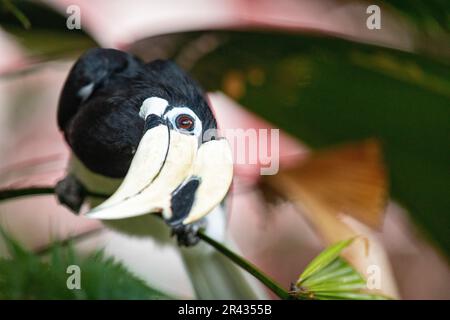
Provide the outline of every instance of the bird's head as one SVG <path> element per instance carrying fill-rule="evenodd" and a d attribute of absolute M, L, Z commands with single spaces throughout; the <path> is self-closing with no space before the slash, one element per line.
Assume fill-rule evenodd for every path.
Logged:
<path fill-rule="evenodd" d="M 126 174 L 122 183 L 112 196 L 86 214 L 90 218 L 105 220 L 130 218 L 150 213 L 160 213 L 172 227 L 189 224 L 202 218 L 221 202 L 227 194 L 233 175 L 232 155 L 228 142 L 218 136 L 216 120 L 203 93 L 196 83 L 174 64 L 166 61 L 157 61 L 148 65 L 137 65 L 132 75 L 116 76 L 109 84 L 104 82 L 93 91 L 70 122 L 64 131 L 68 141 L 75 153 L 86 166 L 95 172 L 108 176 L 120 176 L 122 169 Z"/>

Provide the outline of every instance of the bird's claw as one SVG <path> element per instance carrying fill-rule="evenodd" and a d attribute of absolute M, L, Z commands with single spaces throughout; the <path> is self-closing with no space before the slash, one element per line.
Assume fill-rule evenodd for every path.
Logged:
<path fill-rule="evenodd" d="M 196 245 L 200 239 L 198 235 L 198 231 L 205 226 L 204 220 L 200 220 L 200 221 L 185 225 L 183 224 L 179 224 L 172 227 L 172 233 L 176 238 L 179 246 L 185 246 L 187 247 Z"/>
<path fill-rule="evenodd" d="M 86 196 L 86 191 L 82 184 L 72 175 L 67 175 L 63 180 L 58 181 L 55 187 L 55 193 L 57 196 L 59 202 L 67 207 L 76 213 L 80 213 L 79 212 Z"/>

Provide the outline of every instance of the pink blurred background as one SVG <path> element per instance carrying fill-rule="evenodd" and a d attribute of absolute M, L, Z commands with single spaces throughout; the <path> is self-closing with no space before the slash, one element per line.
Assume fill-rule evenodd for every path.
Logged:
<path fill-rule="evenodd" d="M 81 6 L 82 26 L 102 47 L 129 48 L 137 40 L 169 32 L 216 28 L 268 27 L 326 33 L 363 42 L 376 43 L 405 50 L 414 50 L 414 37 L 406 22 L 398 17 L 387 15 L 383 31 L 376 33 L 360 27 L 361 14 L 365 12 L 365 7 L 351 1 L 220 1 L 104 1 L 64 1 L 44 1 L 64 14 L 68 5 L 75 4 Z M 0 181 L 2 187 L 18 187 L 38 185 L 52 185 L 64 175 L 69 152 L 56 125 L 56 110 L 59 92 L 73 61 L 64 60 L 41 64 L 38 70 L 18 76 L 0 78 Z M 231 217 L 229 223 L 229 233 L 235 240 L 245 256 L 286 287 L 298 277 L 298 273 L 323 248 L 320 240 L 302 216 L 289 203 L 267 208 L 253 184 L 258 174 L 257 166 L 238 166 L 230 203 Z M 393 202 L 388 207 L 384 226 L 376 235 L 385 245 L 391 261 L 401 297 L 408 299 L 450 299 L 450 276 L 447 261 L 422 239 L 403 210 Z M 82 254 L 104 247 L 107 253 L 124 262 L 131 270 L 154 286 L 169 293 L 186 298 L 193 297 L 193 292 L 179 256 L 173 248 L 158 246 L 150 240 L 127 238 L 114 232 L 105 231 L 78 242 L 77 247 Z M 38 196 L 0 203 L 0 225 L 29 248 L 37 249 L 47 244 L 53 239 L 61 239 L 101 227 L 100 223 L 75 216 L 57 203 L 53 196 Z M 222 93 L 216 92 L 208 95 L 222 128 L 272 128 L 271 124 L 246 111 Z M 33 62 L 21 46 L 0 29 L 0 75 L 23 68 Z M 284 164 L 294 157 L 304 157 L 309 150 L 300 142 L 282 133 L 281 146 L 281 159 Z M 0 241 L 0 256 L 6 253 Z"/>

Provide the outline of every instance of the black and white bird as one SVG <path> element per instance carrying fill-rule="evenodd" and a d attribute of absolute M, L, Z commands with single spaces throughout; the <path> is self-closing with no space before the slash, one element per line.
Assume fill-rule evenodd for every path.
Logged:
<path fill-rule="evenodd" d="M 102 220 L 108 226 L 120 232 L 134 236 L 150 236 L 160 243 L 173 243 L 170 230 L 176 237 L 195 290 L 199 298 L 256 298 L 255 286 L 247 282 L 239 270 L 222 256 L 198 241 L 197 230 L 203 226 L 207 232 L 221 242 L 224 238 L 226 217 L 221 204 L 227 193 L 233 178 L 233 167 L 230 148 L 226 140 L 218 136 L 216 120 L 200 87 L 182 70 L 174 62 L 158 60 L 146 64 L 135 56 L 118 50 L 94 48 L 82 55 L 72 68 L 62 90 L 58 108 L 58 124 L 72 152 L 67 176 L 57 184 L 56 190 L 59 201 L 77 213 L 86 201 L 90 208 L 85 217 Z M 86 196 L 93 193 L 112 194 L 106 201 Z"/>

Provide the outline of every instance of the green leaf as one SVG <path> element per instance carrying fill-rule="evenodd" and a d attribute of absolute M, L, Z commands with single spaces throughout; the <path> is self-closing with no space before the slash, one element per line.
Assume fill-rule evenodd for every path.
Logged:
<path fill-rule="evenodd" d="M 431 29 L 428 31 L 432 31 L 437 28 L 441 28 L 447 31 L 450 31 L 450 2 L 445 0 L 429 0 L 425 1 L 421 0 L 410 0 L 406 1 L 400 0 L 384 0 L 379 2 L 382 8 L 385 5 L 389 5 L 406 16 L 419 27 Z"/>
<path fill-rule="evenodd" d="M 62 247 L 55 243 L 50 253 L 50 262 L 46 262 L 40 257 L 22 248 L 17 242 L 6 235 L 4 235 L 10 258 L 0 258 L 0 299 L 170 299 L 168 295 L 148 286 L 140 279 L 131 273 L 121 264 L 110 258 L 106 258 L 100 251 L 85 258 L 77 257 L 71 246 Z M 81 273 L 81 290 L 68 290 L 66 283 L 69 276 L 66 272 L 69 265 L 76 265 L 80 267 Z"/>
<path fill-rule="evenodd" d="M 342 259 L 337 258 L 327 266 L 310 277 L 298 283 L 302 286 L 306 287 L 315 292 L 319 291 L 330 290 L 340 291 L 342 289 L 346 290 L 349 285 L 357 289 L 362 289 L 365 285 L 364 279 L 346 262 Z"/>
<path fill-rule="evenodd" d="M 319 300 L 353 300 L 388 300 L 389 298 L 381 295 L 362 292 L 329 292 L 325 293 L 320 293 L 315 295 L 315 298 Z"/>
<path fill-rule="evenodd" d="M 354 239 L 343 240 L 329 247 L 318 255 L 306 268 L 300 276 L 297 282 L 299 284 L 306 280 L 312 275 L 317 273 L 326 267 L 338 257 L 342 251 L 352 243 Z"/>
<path fill-rule="evenodd" d="M 347 262 L 339 256 L 343 249 L 350 245 L 354 239 L 349 239 L 337 243 L 326 249 L 315 258 L 306 268 L 297 282 L 293 293 L 297 299 L 367 299 L 386 299 L 388 298 L 377 293 L 371 292 L 367 289 L 365 279 Z"/>
<path fill-rule="evenodd" d="M 45 4 L 31 1 L 25 1 L 3 0 L 3 6 L 5 10 L 0 10 L 0 26 L 14 37 L 17 42 L 27 50 L 28 55 L 33 61 L 38 62 L 49 61 L 55 59 L 78 56 L 87 49 L 96 45 L 95 41 L 82 30 L 69 30 L 66 26 L 66 17 Z"/>
<path fill-rule="evenodd" d="M 27 17 L 21 10 L 17 8 L 11 0 L 1 0 L 1 5 L 6 12 L 9 12 L 16 17 L 16 18 L 21 24 L 23 28 L 28 29 L 31 27 L 31 23 Z"/>

